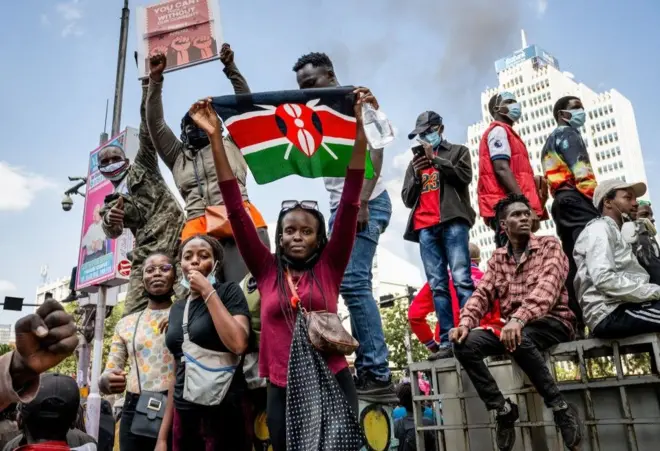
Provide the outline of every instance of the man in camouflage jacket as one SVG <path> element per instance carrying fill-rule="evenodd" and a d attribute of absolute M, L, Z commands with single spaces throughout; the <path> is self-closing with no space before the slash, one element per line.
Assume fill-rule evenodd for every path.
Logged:
<path fill-rule="evenodd" d="M 142 83 L 141 120 L 139 135 L 139 150 L 132 165 L 120 147 L 108 146 L 99 152 L 99 170 L 104 176 L 112 181 L 115 187 L 114 193 L 106 197 L 104 205 L 100 213 L 103 218 L 103 230 L 109 238 L 117 238 L 122 234 L 124 227 L 130 229 L 135 239 L 135 245 L 132 251 L 132 260 L 128 291 L 125 304 L 124 316 L 144 309 L 148 303 L 142 282 L 143 264 L 147 257 L 156 252 L 161 252 L 174 257 L 178 249 L 179 239 L 185 218 L 183 210 L 166 183 L 159 169 L 157 155 L 147 128 L 145 116 L 145 104 L 148 84 Z M 176 284 L 175 289 L 181 286 Z"/>

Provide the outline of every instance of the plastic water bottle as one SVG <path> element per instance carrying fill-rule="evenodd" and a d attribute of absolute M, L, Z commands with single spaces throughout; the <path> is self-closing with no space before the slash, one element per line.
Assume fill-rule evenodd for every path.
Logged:
<path fill-rule="evenodd" d="M 362 112 L 364 129 L 370 148 L 375 149 L 382 149 L 388 144 L 392 142 L 395 138 L 393 129 L 386 115 L 382 111 L 374 109 L 370 103 L 362 103 Z"/>

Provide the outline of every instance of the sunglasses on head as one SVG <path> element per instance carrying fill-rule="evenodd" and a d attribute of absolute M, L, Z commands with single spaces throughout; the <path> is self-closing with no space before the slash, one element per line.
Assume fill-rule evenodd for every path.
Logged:
<path fill-rule="evenodd" d="M 301 208 L 307 210 L 318 210 L 318 204 L 316 201 L 310 200 L 296 201 L 298 200 L 286 200 L 282 202 L 281 207 L 282 211 L 291 210 L 297 208 Z"/>

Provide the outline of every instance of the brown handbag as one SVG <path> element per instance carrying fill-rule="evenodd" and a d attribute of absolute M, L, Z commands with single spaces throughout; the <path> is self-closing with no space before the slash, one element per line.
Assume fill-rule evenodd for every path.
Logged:
<path fill-rule="evenodd" d="M 287 271 L 286 275 L 287 281 L 292 294 L 292 304 L 294 308 L 300 307 L 304 314 L 307 325 L 308 333 L 311 344 L 321 353 L 348 355 L 352 354 L 359 346 L 358 341 L 344 328 L 341 320 L 338 314 L 327 311 L 327 300 L 326 303 L 326 311 L 306 311 L 302 306 L 296 289 L 289 273 Z"/>

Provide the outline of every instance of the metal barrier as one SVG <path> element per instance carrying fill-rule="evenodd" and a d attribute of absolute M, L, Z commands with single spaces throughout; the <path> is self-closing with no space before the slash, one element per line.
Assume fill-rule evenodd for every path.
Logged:
<path fill-rule="evenodd" d="M 580 449 L 584 451 L 654 451 L 660 448 L 660 334 L 646 334 L 619 340 L 584 340 L 560 344 L 549 351 L 546 360 L 568 402 L 575 403 L 585 424 L 584 439 Z M 424 451 L 424 431 L 430 430 L 436 432 L 438 451 L 496 451 L 494 417 L 485 408 L 464 371 L 454 358 L 433 362 L 418 362 L 410 365 L 418 451 Z M 520 419 L 516 426 L 517 438 L 514 451 L 559 451 L 565 449 L 560 435 L 554 425 L 553 416 L 522 371 L 509 359 L 488 359 L 488 366 L 505 397 L 509 397 L 519 406 Z M 437 418 L 442 417 L 442 423 L 432 426 L 422 426 L 422 404 L 432 402 Z M 431 396 L 423 396 L 417 384 L 417 375 L 420 371 L 430 374 L 433 390 Z"/>

